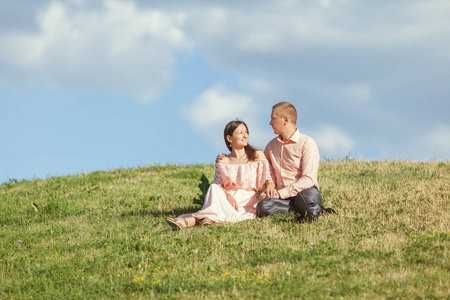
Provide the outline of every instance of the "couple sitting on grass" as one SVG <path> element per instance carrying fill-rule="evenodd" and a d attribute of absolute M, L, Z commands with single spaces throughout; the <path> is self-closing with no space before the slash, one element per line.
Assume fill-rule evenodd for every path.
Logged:
<path fill-rule="evenodd" d="M 322 198 L 318 190 L 317 176 L 320 158 L 318 149 L 314 140 L 310 137 L 300 133 L 296 127 L 297 113 L 295 107 L 291 104 L 284 101 L 273 106 L 270 124 L 278 136 L 269 142 L 264 152 L 254 148 L 248 144 L 248 127 L 243 121 L 232 121 L 227 124 L 224 131 L 224 137 L 227 148 L 231 151 L 228 155 L 218 155 L 216 162 L 214 183 L 208 188 L 203 207 L 196 213 L 180 215 L 176 218 L 167 218 L 166 222 L 176 230 L 197 225 L 213 225 L 217 223 L 232 223 L 274 214 L 284 214 L 291 211 L 296 213 L 298 222 L 310 221 L 319 216 L 323 211 Z M 261 201 L 257 202 L 257 191 Z"/>

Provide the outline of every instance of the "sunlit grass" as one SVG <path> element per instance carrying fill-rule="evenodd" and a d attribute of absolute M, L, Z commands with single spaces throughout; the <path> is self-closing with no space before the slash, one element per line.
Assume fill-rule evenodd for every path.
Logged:
<path fill-rule="evenodd" d="M 312 224 L 296 224 L 293 215 L 275 216 L 229 225 L 173 231 L 164 223 L 164 218 L 199 209 L 192 201 L 196 197 L 202 173 L 212 180 L 214 173 L 214 165 L 162 165 L 28 181 L 11 180 L 0 186 L 0 299 L 68 298 L 73 299 L 100 298 L 303 298 L 445 298 L 450 294 L 449 264 L 450 216 L 449 200 L 450 190 L 450 162 L 368 161 L 345 161 L 322 162 L 319 177 L 325 206 L 335 208 L 340 215 L 325 215 Z"/>

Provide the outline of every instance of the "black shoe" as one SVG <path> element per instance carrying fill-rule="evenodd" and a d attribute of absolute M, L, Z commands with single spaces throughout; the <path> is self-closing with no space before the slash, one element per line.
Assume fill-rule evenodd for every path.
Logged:
<path fill-rule="evenodd" d="M 334 214 L 338 214 L 337 213 L 334 209 L 330 208 L 322 208 L 324 213 L 327 213 L 332 214 L 330 213 Z"/>
<path fill-rule="evenodd" d="M 295 208 L 298 215 L 297 216 L 297 220 L 299 223 L 310 222 L 314 219 L 314 215 L 310 212 L 308 205 L 301 193 L 298 193 L 296 197 L 295 198 Z"/>

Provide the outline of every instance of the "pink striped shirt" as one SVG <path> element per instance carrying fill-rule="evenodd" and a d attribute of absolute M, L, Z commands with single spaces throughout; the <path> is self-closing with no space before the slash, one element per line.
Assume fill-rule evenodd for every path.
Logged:
<path fill-rule="evenodd" d="M 301 133 L 297 130 L 287 142 L 283 142 L 282 137 L 279 136 L 270 141 L 266 147 L 264 152 L 271 165 L 274 177 L 281 199 L 284 199 L 296 196 L 298 192 L 313 186 L 319 187 L 317 179 L 320 157 L 318 148 L 314 140 L 310 137 Z"/>

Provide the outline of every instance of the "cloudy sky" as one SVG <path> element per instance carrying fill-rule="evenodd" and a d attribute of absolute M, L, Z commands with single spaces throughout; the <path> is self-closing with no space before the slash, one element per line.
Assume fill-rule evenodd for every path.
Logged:
<path fill-rule="evenodd" d="M 342 159 L 347 156 L 365 159 L 448 160 L 450 153 L 450 0 L 408 0 L 386 1 L 339 0 L 217 1 L 71 0 L 62 1 L 31 0 L 3 0 L 0 9 L 0 183 L 13 179 L 41 178 L 119 168 L 171 163 L 185 164 L 212 163 L 218 154 L 226 151 L 222 136 L 225 123 L 238 117 L 248 123 L 251 143 L 262 149 L 274 135 L 269 124 L 271 106 L 280 101 L 291 101 L 299 112 L 298 129 L 316 139 L 322 159 Z"/>

